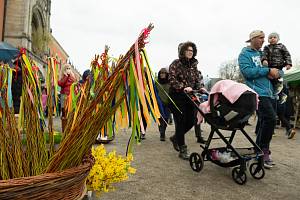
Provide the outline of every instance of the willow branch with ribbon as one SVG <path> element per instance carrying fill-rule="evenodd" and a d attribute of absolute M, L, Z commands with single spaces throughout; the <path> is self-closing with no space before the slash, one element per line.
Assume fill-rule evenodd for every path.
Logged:
<path fill-rule="evenodd" d="M 145 45 L 145 41 L 153 27 L 151 23 L 148 28 L 144 29 L 135 43 L 125 55 L 116 63 L 116 68 L 106 79 L 105 74 L 107 71 L 103 62 L 107 59 L 103 59 L 101 64 L 98 63 L 99 57 L 96 56 L 92 63 L 93 79 L 88 81 L 81 89 L 81 95 L 78 101 L 76 110 L 69 114 L 66 130 L 67 133 L 58 150 L 51 159 L 45 172 L 51 172 L 63 170 L 72 167 L 80 165 L 84 156 L 90 149 L 104 125 L 112 118 L 116 111 L 120 108 L 122 104 L 126 106 L 127 110 L 130 114 L 130 119 L 132 127 L 132 134 L 131 138 L 135 138 L 139 136 L 135 129 L 140 130 L 141 118 L 140 112 L 142 108 L 148 124 L 150 121 L 150 116 L 153 116 L 154 120 L 158 121 L 159 113 L 153 89 L 153 79 L 150 73 L 149 67 L 144 60 L 145 56 L 141 52 Z M 102 65 L 102 74 L 99 68 Z M 105 78 L 104 82 L 102 78 Z"/>

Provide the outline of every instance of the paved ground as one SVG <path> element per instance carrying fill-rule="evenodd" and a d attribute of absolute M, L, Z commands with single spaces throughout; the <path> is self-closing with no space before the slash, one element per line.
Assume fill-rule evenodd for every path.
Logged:
<path fill-rule="evenodd" d="M 266 176 L 261 180 L 256 180 L 247 172 L 248 180 L 246 184 L 241 186 L 235 183 L 231 177 L 231 169 L 217 166 L 210 162 L 205 162 L 203 170 L 199 173 L 192 171 L 189 165 L 188 161 L 184 161 L 178 158 L 178 153 L 174 151 L 170 141 L 163 142 L 159 141 L 159 136 L 157 128 L 154 124 L 147 130 L 147 139 L 143 141 L 141 145 L 136 145 L 134 151 L 134 160 L 133 165 L 137 170 L 136 174 L 132 175 L 126 182 L 116 184 L 116 190 L 108 193 L 103 193 L 99 199 L 95 197 L 91 199 L 115 200 L 153 200 L 195 200 L 203 199 L 207 200 L 218 199 L 226 199 L 238 200 L 243 199 L 256 200 L 261 199 L 265 200 L 278 199 L 291 200 L 300 199 L 300 131 L 297 130 L 299 135 L 294 139 L 290 140 L 286 139 L 284 135 L 284 128 L 276 129 L 276 137 L 273 138 L 271 147 L 273 159 L 276 163 L 275 167 L 270 170 L 266 170 Z M 122 129 L 117 135 L 115 140 L 106 145 L 107 150 L 116 149 L 118 153 L 124 154 L 129 136 L 130 132 Z M 195 139 L 193 129 L 187 135 L 187 144 L 191 152 L 202 152 Z M 239 133 L 234 142 L 234 146 L 238 147 L 249 146 L 248 142 Z M 254 138 L 253 130 L 255 126 L 248 126 L 246 129 L 250 136 Z M 174 131 L 174 125 L 167 128 L 167 137 L 171 136 Z M 205 137 L 208 137 L 209 127 L 206 123 L 203 127 Z M 214 142 L 214 145 L 217 146 L 223 143 Z M 252 120 L 250 124 L 255 124 Z"/>
<path fill-rule="evenodd" d="M 221 199 L 265 199 L 289 199 L 291 200 L 300 199 L 300 136 L 290 140 L 286 139 L 284 135 L 284 128 L 276 129 L 276 137 L 273 138 L 271 147 L 273 160 L 276 162 L 276 166 L 270 170 L 266 170 L 266 176 L 261 180 L 255 180 L 247 171 L 248 179 L 246 185 L 241 186 L 235 183 L 231 177 L 231 169 L 217 166 L 210 162 L 205 162 L 203 170 L 199 173 L 192 171 L 188 162 L 178 158 L 178 153 L 174 151 L 170 141 L 163 142 L 159 141 L 159 136 L 157 128 L 154 124 L 147 132 L 147 139 L 143 141 L 141 145 L 135 146 L 134 155 L 135 160 L 133 164 L 137 170 L 136 174 L 131 176 L 128 181 L 116 185 L 116 190 L 102 195 L 100 199 L 119 199 L 131 199 L 151 200 L 154 199 L 164 200 Z M 119 132 L 115 140 L 111 143 L 106 145 L 106 149 L 115 149 L 120 153 L 124 153 L 129 135 L 129 133 L 124 130 Z M 187 135 L 187 142 L 190 152 L 202 152 L 199 146 L 195 141 L 194 132 L 192 129 Z M 235 146 L 249 146 L 248 142 L 239 134 L 234 143 Z M 207 137 L 210 129 L 209 125 L 203 125 L 204 136 Z M 174 126 L 170 126 L 167 130 L 167 136 L 171 136 L 174 131 Z M 246 129 L 253 138 L 254 126 L 248 126 Z M 223 144 L 216 142 L 216 146 Z M 255 124 L 254 120 L 249 123 Z"/>

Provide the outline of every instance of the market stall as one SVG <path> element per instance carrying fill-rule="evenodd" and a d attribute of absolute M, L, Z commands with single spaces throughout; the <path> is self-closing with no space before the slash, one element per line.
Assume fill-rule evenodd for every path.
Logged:
<path fill-rule="evenodd" d="M 6 42 L 0 42 L 0 61 L 3 61 L 5 63 L 11 61 L 11 59 L 12 59 L 16 58 L 19 53 L 19 50 L 8 43 Z"/>
<path fill-rule="evenodd" d="M 300 127 L 300 120 L 299 122 L 300 116 L 299 117 L 300 113 L 299 111 L 300 107 L 299 108 L 300 100 L 300 67 L 292 67 L 291 69 L 286 71 L 284 77 L 284 82 L 285 80 L 288 84 L 289 88 L 289 96 L 293 98 L 295 114 L 294 115 L 294 124 L 293 122 L 294 127 Z"/>

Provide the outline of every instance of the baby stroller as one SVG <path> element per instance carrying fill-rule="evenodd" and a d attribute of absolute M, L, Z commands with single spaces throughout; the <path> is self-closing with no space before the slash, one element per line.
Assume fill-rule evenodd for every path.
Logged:
<path fill-rule="evenodd" d="M 255 160 L 250 166 L 249 169 L 250 174 L 256 179 L 261 179 L 264 177 L 265 173 L 263 166 L 263 152 L 249 136 L 244 129 L 245 126 L 248 120 L 256 109 L 257 105 L 257 95 L 249 88 L 249 90 L 243 92 L 233 104 L 220 92 L 211 93 L 207 102 L 205 102 L 210 108 L 210 112 L 205 113 L 199 106 L 202 101 L 197 92 L 187 93 L 186 94 L 193 103 L 205 120 L 211 126 L 211 130 L 205 146 L 200 145 L 203 150 L 201 155 L 195 152 L 191 154 L 189 159 L 190 165 L 193 171 L 199 172 L 203 169 L 204 161 L 210 161 L 222 167 L 234 167 L 232 170 L 232 177 L 235 182 L 241 185 L 245 184 L 247 180 L 246 170 L 248 161 Z M 240 131 L 252 145 L 252 147 L 242 148 L 233 148 L 232 143 L 237 131 Z M 223 147 L 211 148 L 211 140 L 220 139 L 226 144 Z M 228 80 L 224 80 L 215 84 L 215 86 L 223 89 L 225 87 L 220 87 L 220 84 L 234 84 L 232 85 L 241 84 Z M 231 136 L 225 137 L 219 130 L 224 130 L 231 131 Z M 214 137 L 215 133 L 219 137 Z M 243 83 L 243 87 L 247 87 Z"/>

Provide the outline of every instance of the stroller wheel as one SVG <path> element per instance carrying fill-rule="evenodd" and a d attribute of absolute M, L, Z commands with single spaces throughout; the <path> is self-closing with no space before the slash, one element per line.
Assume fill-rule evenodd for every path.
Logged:
<path fill-rule="evenodd" d="M 190 165 L 193 171 L 200 172 L 203 168 L 204 163 L 203 158 L 197 153 L 195 152 L 191 154 L 189 159 Z"/>
<path fill-rule="evenodd" d="M 243 171 L 241 171 L 240 167 L 235 167 L 232 171 L 232 177 L 235 182 L 240 185 L 242 185 L 246 183 L 247 181 L 247 176 L 245 172 Z"/>
<path fill-rule="evenodd" d="M 264 168 L 257 163 L 253 163 L 251 164 L 249 169 L 250 173 L 254 179 L 261 179 L 265 176 L 265 172 Z"/>

